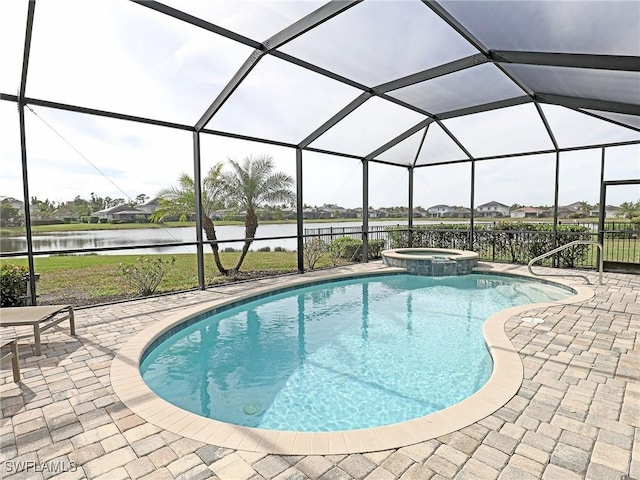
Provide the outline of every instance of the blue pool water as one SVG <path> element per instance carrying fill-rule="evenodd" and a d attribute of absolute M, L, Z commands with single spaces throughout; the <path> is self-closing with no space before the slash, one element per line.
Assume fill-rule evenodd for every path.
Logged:
<path fill-rule="evenodd" d="M 515 305 L 560 299 L 573 295 L 568 291 L 554 286 L 507 277 L 475 275 L 436 278 L 410 275 L 386 275 L 332 282 L 292 290 L 242 304 L 212 315 L 203 315 L 147 352 L 140 367 L 144 380 L 156 394 L 179 407 L 204 416 L 235 424 L 276 430 L 317 431 L 346 430 L 384 425 L 417 418 L 453 405 L 477 391 L 490 377 L 493 365 L 482 334 L 482 324 L 493 313 Z"/>

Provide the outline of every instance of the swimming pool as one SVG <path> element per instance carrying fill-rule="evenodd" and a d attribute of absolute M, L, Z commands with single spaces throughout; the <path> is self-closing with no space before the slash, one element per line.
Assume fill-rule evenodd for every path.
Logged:
<path fill-rule="evenodd" d="M 352 279 L 312 285 L 226 306 L 194 317 L 159 336 L 144 352 L 140 370 L 146 383 L 157 395 L 187 411 L 232 424 L 274 430 L 307 432 L 340 431 L 383 426 L 422 417 L 460 402 L 481 388 L 490 377 L 493 365 L 482 334 L 482 326 L 487 318 L 498 311 L 517 305 L 559 300 L 572 296 L 573 292 L 556 286 L 510 277 L 478 274 L 440 278 L 395 274 Z"/>

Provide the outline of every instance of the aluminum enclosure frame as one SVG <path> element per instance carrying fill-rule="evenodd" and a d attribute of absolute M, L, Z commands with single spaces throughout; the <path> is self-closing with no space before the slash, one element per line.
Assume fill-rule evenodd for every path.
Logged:
<path fill-rule="evenodd" d="M 369 190 L 369 162 L 407 168 L 410 177 L 407 187 L 409 211 L 408 225 L 411 232 L 413 225 L 414 169 L 439 165 L 470 162 L 471 243 L 473 239 L 475 195 L 475 167 L 477 161 L 551 153 L 556 154 L 554 189 L 554 240 L 557 236 L 560 153 L 565 152 L 601 148 L 603 169 L 606 147 L 640 144 L 640 140 L 636 141 L 586 145 L 580 147 L 560 148 L 554 133 L 541 108 L 543 104 L 558 105 L 640 133 L 640 128 L 591 113 L 584 109 L 640 116 L 640 105 L 592 98 L 582 98 L 534 91 L 505 69 L 505 65 L 513 64 L 581 68 L 629 72 L 640 72 L 640 58 L 617 55 L 593 55 L 523 51 L 491 50 L 469 31 L 440 4 L 432 0 L 422 0 L 423 4 L 459 33 L 478 53 L 461 59 L 371 87 L 280 51 L 280 47 L 359 4 L 362 0 L 333 0 L 260 43 L 234 32 L 156 1 L 129 0 L 134 3 L 176 20 L 196 26 L 254 49 L 239 69 L 194 125 L 188 125 L 27 97 L 26 93 L 29 59 L 37 0 L 29 0 L 19 94 L 0 93 L 0 100 L 17 103 L 19 113 L 20 142 L 27 243 L 27 255 L 30 274 L 31 298 L 35 298 L 34 258 L 43 252 L 34 252 L 29 204 L 29 184 L 27 147 L 24 108 L 31 105 L 148 124 L 192 132 L 194 178 L 196 182 L 196 240 L 199 289 L 204 289 L 204 243 L 201 225 L 200 141 L 203 134 L 224 136 L 286 147 L 295 150 L 296 163 L 298 272 L 304 272 L 302 207 L 303 203 L 303 151 L 316 152 L 351 158 L 362 162 L 362 221 L 363 261 L 367 261 Z M 362 91 L 360 95 L 297 144 L 212 130 L 205 127 L 266 54 Z M 460 140 L 443 124 L 443 120 L 529 103 L 533 104 L 554 148 L 550 150 L 479 157 L 474 157 Z M 486 63 L 493 64 L 523 93 L 519 96 L 436 114 L 388 95 L 394 90 L 471 68 Z M 374 96 L 424 115 L 424 119 L 366 155 L 360 156 L 313 147 L 312 143 Z M 436 123 L 468 158 L 455 161 L 416 165 L 431 123 Z M 422 130 L 423 134 L 414 157 L 406 166 L 381 160 L 380 155 Z M 606 192 L 606 186 L 617 184 L 603 181 L 601 196 Z M 631 184 L 639 184 L 637 180 L 630 180 Z"/>

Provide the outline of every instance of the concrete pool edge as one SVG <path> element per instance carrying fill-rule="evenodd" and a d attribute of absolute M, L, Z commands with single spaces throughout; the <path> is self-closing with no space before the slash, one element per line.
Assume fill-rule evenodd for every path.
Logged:
<path fill-rule="evenodd" d="M 276 431 L 238 426 L 206 418 L 183 410 L 158 397 L 144 382 L 139 370 L 140 361 L 145 350 L 155 339 L 174 326 L 207 310 L 251 298 L 261 294 L 327 281 L 404 272 L 394 268 L 384 268 L 374 272 L 352 272 L 344 274 L 331 274 L 318 279 L 299 278 L 281 285 L 254 288 L 247 292 L 186 309 L 179 314 L 174 314 L 137 334 L 119 350 L 111 366 L 111 382 L 114 392 L 130 410 L 151 424 L 181 436 L 222 447 L 249 451 L 287 455 L 347 454 L 385 450 L 418 443 L 461 429 L 490 415 L 509 401 L 517 392 L 523 380 L 523 365 L 520 356 L 505 333 L 505 322 L 528 310 L 562 304 L 582 302 L 593 296 L 593 291 L 586 287 L 570 285 L 562 281 L 545 282 L 567 287 L 574 291 L 575 295 L 562 301 L 524 305 L 501 311 L 487 319 L 483 329 L 487 346 L 494 360 L 494 370 L 488 382 L 478 391 L 460 403 L 426 416 L 401 423 L 367 429 L 332 432 L 296 432 Z M 506 273 L 511 276 L 538 279 L 526 275 Z M 506 274 L 478 269 L 477 273 Z"/>

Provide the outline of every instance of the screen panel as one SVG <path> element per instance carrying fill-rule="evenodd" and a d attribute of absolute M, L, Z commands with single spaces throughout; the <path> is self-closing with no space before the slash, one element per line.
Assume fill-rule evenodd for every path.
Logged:
<path fill-rule="evenodd" d="M 192 143 L 190 132 L 39 107 L 27 111 L 26 120 L 30 196 L 33 204 L 32 219 L 42 222 L 57 221 L 68 223 L 104 223 L 109 225 L 130 224 L 126 231 L 109 240 L 106 234 L 91 234 L 88 240 L 75 246 L 62 239 L 49 247 L 57 249 L 122 246 L 195 241 L 194 227 L 168 228 L 168 224 L 150 223 L 152 215 L 160 205 L 155 201 L 162 189 L 169 188 L 182 171 L 193 176 Z"/>
<path fill-rule="evenodd" d="M 640 140 L 640 132 L 625 128 L 563 107 L 552 105 L 542 105 L 541 107 L 558 143 L 561 148 L 598 144 L 621 142 L 625 141 Z"/>
<path fill-rule="evenodd" d="M 429 125 L 425 140 L 416 163 L 418 166 L 437 163 L 460 160 L 467 160 L 468 156 L 464 152 L 446 132 L 436 122 Z"/>
<path fill-rule="evenodd" d="M 27 15 L 28 1 L 8 2 L 4 1 L 0 6 L 0 44 L 2 47 L 0 50 L 0 63 L 2 66 L 2 72 L 0 75 L 0 92 L 16 95 L 20 86 Z"/>
<path fill-rule="evenodd" d="M 431 113 L 436 114 L 523 95 L 523 91 L 496 67 L 488 63 L 439 77 L 390 92 L 389 95 L 419 107 Z"/>
<path fill-rule="evenodd" d="M 489 202 L 497 202 L 509 208 L 516 205 L 536 208 L 547 210 L 553 206 L 555 185 L 555 154 L 544 154 L 531 156 L 489 160 L 476 162 L 475 185 L 475 205 L 477 210 Z M 509 217 L 511 213 L 503 212 L 500 217 Z M 485 214 L 481 212 L 480 217 Z"/>
<path fill-rule="evenodd" d="M 299 143 L 338 111 L 358 96 L 361 92 L 353 88 L 276 58 L 267 56 L 259 62 L 207 125 L 207 128 L 286 142 Z"/>
<path fill-rule="evenodd" d="M 428 8 L 419 2 L 387 2 L 367 1 L 355 6 L 292 41 L 280 49 L 285 52 L 369 86 L 373 86 L 473 54 L 478 52 Z"/>
<path fill-rule="evenodd" d="M 253 50 L 235 42 L 130 2 L 118 2 L 99 0 L 89 2 L 70 0 L 63 2 L 39 2 L 35 17 L 27 95 L 34 97 L 70 104 L 180 123 L 194 124 L 250 54 Z"/>
<path fill-rule="evenodd" d="M 508 64 L 504 66 L 506 70 L 512 73 L 534 92 L 598 100 L 636 104 L 640 102 L 640 72 L 600 70 L 592 69 Z"/>
<path fill-rule="evenodd" d="M 291 24 L 314 11 L 326 2 L 307 0 L 303 2 L 286 1 L 268 2 L 263 1 L 225 0 L 217 0 L 213 2 L 204 2 L 200 0 L 163 0 L 165 4 L 252 39 L 261 42 L 287 27 Z"/>
<path fill-rule="evenodd" d="M 544 1 L 475 1 L 445 0 L 440 3 L 466 28 L 490 49 L 593 54 L 627 55 L 636 56 L 640 55 L 640 3 L 633 1 L 566 1 L 562 2 Z"/>
<path fill-rule="evenodd" d="M 549 136 L 539 115 L 534 106 L 530 104 L 526 104 L 489 111 L 450 119 L 443 122 L 474 157 L 478 158 L 482 157 L 545 150 L 554 148 Z"/>
<path fill-rule="evenodd" d="M 415 112 L 382 99 L 373 97 L 360 106 L 310 145 L 312 147 L 343 153 L 365 156 L 422 121 L 425 117 Z"/>

